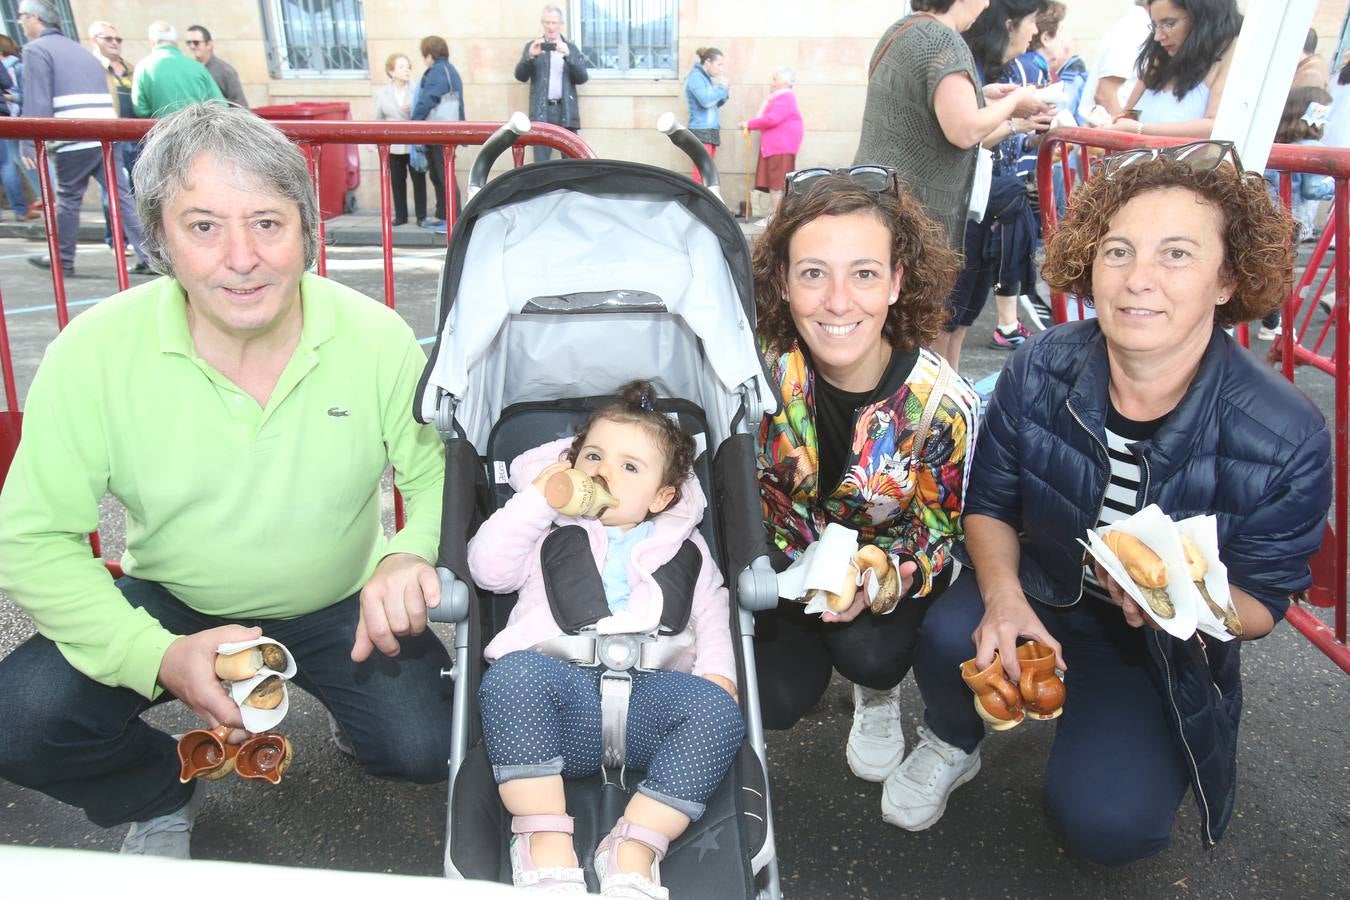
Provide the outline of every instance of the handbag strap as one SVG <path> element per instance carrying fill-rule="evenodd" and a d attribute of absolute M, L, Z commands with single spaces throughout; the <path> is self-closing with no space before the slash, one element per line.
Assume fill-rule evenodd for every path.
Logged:
<path fill-rule="evenodd" d="M 905 31 L 924 18 L 936 20 L 936 17 L 928 13 L 916 14 L 908 21 L 900 25 L 892 34 L 875 58 L 869 68 L 868 79 L 872 78 L 880 62 L 889 50 L 894 41 Z"/>
<path fill-rule="evenodd" d="M 911 451 L 912 465 L 917 465 L 928 439 L 932 421 L 946 391 L 952 372 L 952 368 L 945 359 L 939 356 L 938 372 L 919 421 Z"/>

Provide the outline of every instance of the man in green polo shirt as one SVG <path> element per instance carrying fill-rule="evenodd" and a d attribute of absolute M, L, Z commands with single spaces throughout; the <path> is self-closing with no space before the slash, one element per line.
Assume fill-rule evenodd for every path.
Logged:
<path fill-rule="evenodd" d="M 216 646 L 265 634 L 289 647 L 300 669 L 292 684 L 317 696 L 341 726 L 361 763 L 374 775 L 424 782 L 445 778 L 451 708 L 439 674 L 450 658 L 426 625 L 426 608 L 440 602 L 435 569 L 443 479 L 442 449 L 434 429 L 414 422 L 411 405 L 426 358 L 407 325 L 390 309 L 348 288 L 306 272 L 317 257 L 317 202 L 303 154 L 272 126 L 243 109 L 199 103 L 163 119 L 151 130 L 136 171 L 150 257 L 163 277 L 108 299 L 75 319 L 49 347 L 28 394 L 23 437 L 0 496 L 0 585 L 33 619 L 40 633 L 0 662 L 0 776 L 81 808 L 100 827 L 132 822 L 123 851 L 186 857 L 198 793 L 179 783 L 174 740 L 139 718 L 150 705 L 177 697 L 212 727 L 225 725 L 243 740 L 241 714 L 213 673 Z M 126 577 L 114 583 L 83 537 L 97 526 L 99 499 L 109 491 L 127 508 Z M 381 527 L 381 476 L 391 464 L 408 509 L 406 528 L 387 541 Z"/>
<path fill-rule="evenodd" d="M 135 70 L 132 87 L 132 101 L 135 115 L 140 118 L 159 118 L 192 103 L 224 98 L 209 70 L 200 63 L 184 54 L 177 46 L 177 31 L 170 23 L 155 20 L 149 27 L 148 34 L 154 48 Z"/>

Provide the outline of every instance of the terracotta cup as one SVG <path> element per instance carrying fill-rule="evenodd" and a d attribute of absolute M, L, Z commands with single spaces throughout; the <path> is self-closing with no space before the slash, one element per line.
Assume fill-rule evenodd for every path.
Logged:
<path fill-rule="evenodd" d="M 545 482 L 544 495 L 549 504 L 564 515 L 586 517 L 599 517 L 605 509 L 617 505 L 618 501 L 603 487 L 581 470 L 572 468 L 558 471 Z"/>
<path fill-rule="evenodd" d="M 1021 723 L 1023 719 L 1023 709 L 1022 698 L 1017 686 L 1007 680 L 999 654 L 995 652 L 992 664 L 981 671 L 975 659 L 964 662 L 960 666 L 962 678 L 974 693 L 974 706 L 980 717 L 996 731 L 1007 730 Z"/>
<path fill-rule="evenodd" d="M 1036 641 L 1031 641 L 1017 646 L 1017 655 L 1021 669 L 1021 675 L 1018 686 L 1027 714 L 1034 719 L 1043 720 L 1054 719 L 1061 715 L 1065 697 L 1065 686 L 1055 671 L 1056 660 L 1053 649 Z"/>
<path fill-rule="evenodd" d="M 277 784 L 292 761 L 292 748 L 290 742 L 282 735 L 269 732 L 254 736 L 240 746 L 235 761 L 235 769 L 239 775 L 245 778 L 264 780 Z"/>
<path fill-rule="evenodd" d="M 239 746 L 227 743 L 229 731 L 227 727 L 222 726 L 212 730 L 194 730 L 186 733 L 178 740 L 177 751 L 180 762 L 180 781 L 185 784 L 194 778 L 213 780 L 225 777 L 234 770 Z"/>

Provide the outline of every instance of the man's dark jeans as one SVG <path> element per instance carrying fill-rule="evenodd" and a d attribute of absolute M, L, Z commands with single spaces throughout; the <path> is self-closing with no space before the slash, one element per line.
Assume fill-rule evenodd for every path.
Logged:
<path fill-rule="evenodd" d="M 52 642 L 38 634 L 0 662 L 0 776 L 83 809 L 94 824 L 105 827 L 167 814 L 186 804 L 193 787 L 179 783 L 175 739 L 145 724 L 139 716 L 151 706 L 174 698 L 166 693 L 152 703 L 132 690 L 99 684 L 72 668 Z M 337 719 L 365 770 L 379 777 L 428 783 L 446 778 L 452 703 L 439 671 L 451 663 L 443 644 L 430 632 L 402 640 L 402 652 L 394 659 L 376 653 L 359 665 L 349 659 L 360 608 L 355 594 L 323 610 L 289 620 L 244 620 L 237 624 L 262 627 L 264 634 L 284 644 L 294 655 L 299 671 L 291 683 L 315 696 Z M 147 611 L 172 632 L 185 635 L 232 622 L 192 611 L 159 584 L 124 576 L 117 584 L 130 603 Z"/>

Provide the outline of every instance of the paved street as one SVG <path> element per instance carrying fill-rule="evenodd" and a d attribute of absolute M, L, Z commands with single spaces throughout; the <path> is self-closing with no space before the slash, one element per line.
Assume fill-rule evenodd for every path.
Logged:
<path fill-rule="evenodd" d="M 909 835 L 880 821 L 880 788 L 851 777 L 842 752 L 852 713 L 848 686 L 837 680 L 818 708 L 793 730 L 769 738 L 770 771 L 785 892 L 789 898 L 916 897 L 1345 897 L 1350 866 L 1350 680 L 1288 626 L 1244 650 L 1245 711 L 1241 745 L 1238 811 L 1227 836 L 1213 852 L 1201 850 L 1193 801 L 1186 797 L 1167 851 L 1119 871 L 1101 868 L 1067 857 L 1041 808 L 1042 773 L 1053 725 L 1031 722 L 985 741 L 981 776 L 955 793 L 943 820 L 929 832 Z M 318 703 L 296 691 L 284 729 L 297 747 L 294 767 L 276 788 L 234 779 L 207 785 L 208 800 L 195 829 L 193 854 L 205 858 L 433 876 L 440 872 L 445 806 L 445 786 L 415 787 L 368 779 L 329 742 L 326 716 Z M 45 247 L 18 237 L 0 237 L 0 282 L 21 393 L 25 392 L 43 348 L 56 331 L 49 280 L 25 260 Z M 0 781 L 0 843 L 115 851 L 123 831 L 95 829 L 80 813 L 39 795 Z M 432 337 L 434 298 L 443 250 L 425 242 L 396 248 L 397 305 L 420 337 Z M 377 298 L 383 291 L 378 247 L 349 246 L 340 226 L 329 259 L 329 275 Z M 114 292 L 111 251 L 97 243 L 82 244 L 76 264 L 81 276 L 68 282 L 74 315 Z M 992 302 L 968 338 L 962 373 L 974 381 L 997 372 L 1007 355 L 985 347 L 993 325 Z M 32 634 L 31 622 L 6 599 L 0 598 L 0 657 Z M 172 732 L 194 727 L 193 717 L 176 702 L 152 711 L 146 718 Z M 1298 382 L 1329 413 L 1332 379 L 1306 370 Z M 104 532 L 114 553 L 121 544 L 122 524 L 115 504 L 107 503 Z M 910 740 L 920 711 L 919 695 L 907 681 L 904 702 Z M 407 244 L 430 236 L 408 232 Z"/>

